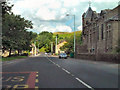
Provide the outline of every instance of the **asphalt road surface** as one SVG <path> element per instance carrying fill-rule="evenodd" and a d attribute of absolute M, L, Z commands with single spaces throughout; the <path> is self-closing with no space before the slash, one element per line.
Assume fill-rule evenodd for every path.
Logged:
<path fill-rule="evenodd" d="M 118 65 L 109 63 L 99 62 L 84 60 L 70 59 L 72 58 L 64 59 L 60 59 L 57 57 L 48 56 L 44 55 L 42 55 L 35 57 L 31 57 L 24 59 L 11 61 L 9 62 L 4 62 L 2 68 L 2 77 L 0 77 L 0 80 L 2 80 L 2 87 L 5 88 L 88 88 L 92 89 L 99 88 L 118 88 Z"/>

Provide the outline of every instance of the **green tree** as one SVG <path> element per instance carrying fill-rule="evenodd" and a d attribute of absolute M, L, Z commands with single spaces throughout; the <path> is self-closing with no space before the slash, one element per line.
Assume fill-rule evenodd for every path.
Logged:
<path fill-rule="evenodd" d="M 12 6 L 10 7 L 6 5 L 8 4 L 4 3 L 2 4 L 3 6 L 2 5 L 3 9 L 3 25 L 2 38 L 3 36 L 2 40 L 3 50 L 9 50 L 9 56 L 11 55 L 11 51 L 14 49 L 14 50 L 18 50 L 18 52 L 21 50 L 26 50 L 30 49 L 30 47 L 31 41 L 33 37 L 32 35 L 33 35 L 32 33 L 27 31 L 27 29 L 32 28 L 32 22 L 27 20 L 26 21 L 24 17 L 23 19 L 20 15 L 14 15 L 11 11 Z"/>
<path fill-rule="evenodd" d="M 74 51 L 74 38 L 74 33 L 70 36 L 65 38 L 65 40 L 68 42 L 64 45 L 62 45 L 64 46 L 60 48 L 61 50 L 66 51 L 69 55 L 69 53 Z M 82 44 L 81 36 L 81 32 L 79 33 L 76 32 L 76 37 L 75 35 L 76 39 L 75 41 L 77 41 L 75 43 L 78 44 Z"/>
<path fill-rule="evenodd" d="M 36 41 L 36 46 L 40 46 L 38 47 L 40 48 L 44 47 L 46 52 L 50 52 L 51 50 L 50 45 L 51 47 L 51 43 L 53 40 L 53 33 L 45 31 L 41 32 L 37 37 L 36 39 L 37 43 Z"/>

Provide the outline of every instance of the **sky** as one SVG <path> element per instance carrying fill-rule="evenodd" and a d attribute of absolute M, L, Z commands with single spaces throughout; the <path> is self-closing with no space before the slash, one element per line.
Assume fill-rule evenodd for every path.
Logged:
<path fill-rule="evenodd" d="M 73 15 L 75 15 L 75 31 L 82 30 L 82 14 L 87 11 L 87 10 L 89 6 L 89 1 L 91 1 L 91 6 L 92 10 L 96 11 L 96 12 L 100 13 L 101 10 L 107 9 L 111 9 L 115 8 L 118 4 L 119 0 L 8 0 L 12 3 L 10 4 L 14 4 L 14 7 L 12 9 L 13 13 L 17 15 L 20 15 L 26 19 L 32 21 L 33 25 L 33 29 L 29 30 L 34 32 L 39 33 L 43 31 L 56 32 L 70 32 L 74 31 L 74 19 Z M 69 16 L 66 16 L 66 14 L 69 14 Z"/>

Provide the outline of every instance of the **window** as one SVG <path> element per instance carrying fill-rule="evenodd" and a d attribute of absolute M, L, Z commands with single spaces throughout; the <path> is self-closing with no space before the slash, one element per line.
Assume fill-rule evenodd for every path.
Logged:
<path fill-rule="evenodd" d="M 104 29 L 103 24 L 101 24 L 101 39 L 103 40 L 104 39 L 104 35 L 103 31 Z"/>
<path fill-rule="evenodd" d="M 97 26 L 97 38 L 99 41 L 99 26 Z"/>

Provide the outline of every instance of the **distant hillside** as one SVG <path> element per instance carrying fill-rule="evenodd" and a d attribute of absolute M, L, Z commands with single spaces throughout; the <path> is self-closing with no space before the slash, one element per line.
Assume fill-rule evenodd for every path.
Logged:
<path fill-rule="evenodd" d="M 74 32 L 57 32 L 53 33 L 55 35 L 60 34 L 58 35 L 63 34 L 74 34 Z M 82 31 L 77 31 L 75 32 L 80 34 L 81 32 Z"/>
<path fill-rule="evenodd" d="M 59 41 L 69 39 L 67 38 L 72 38 L 70 37 L 74 35 L 74 32 L 56 32 L 52 34 L 55 36 L 58 34 L 58 39 Z M 76 36 L 80 36 L 81 35 L 81 31 L 76 31 L 75 34 L 76 32 Z"/>
<path fill-rule="evenodd" d="M 67 37 L 69 38 L 70 37 L 75 34 L 73 33 L 75 32 L 56 32 L 54 33 L 53 34 L 53 35 L 57 35 L 58 33 L 59 36 L 64 38 Z M 76 35 L 80 35 L 81 33 L 81 31 L 76 31 L 76 33 L 75 31 Z"/>

